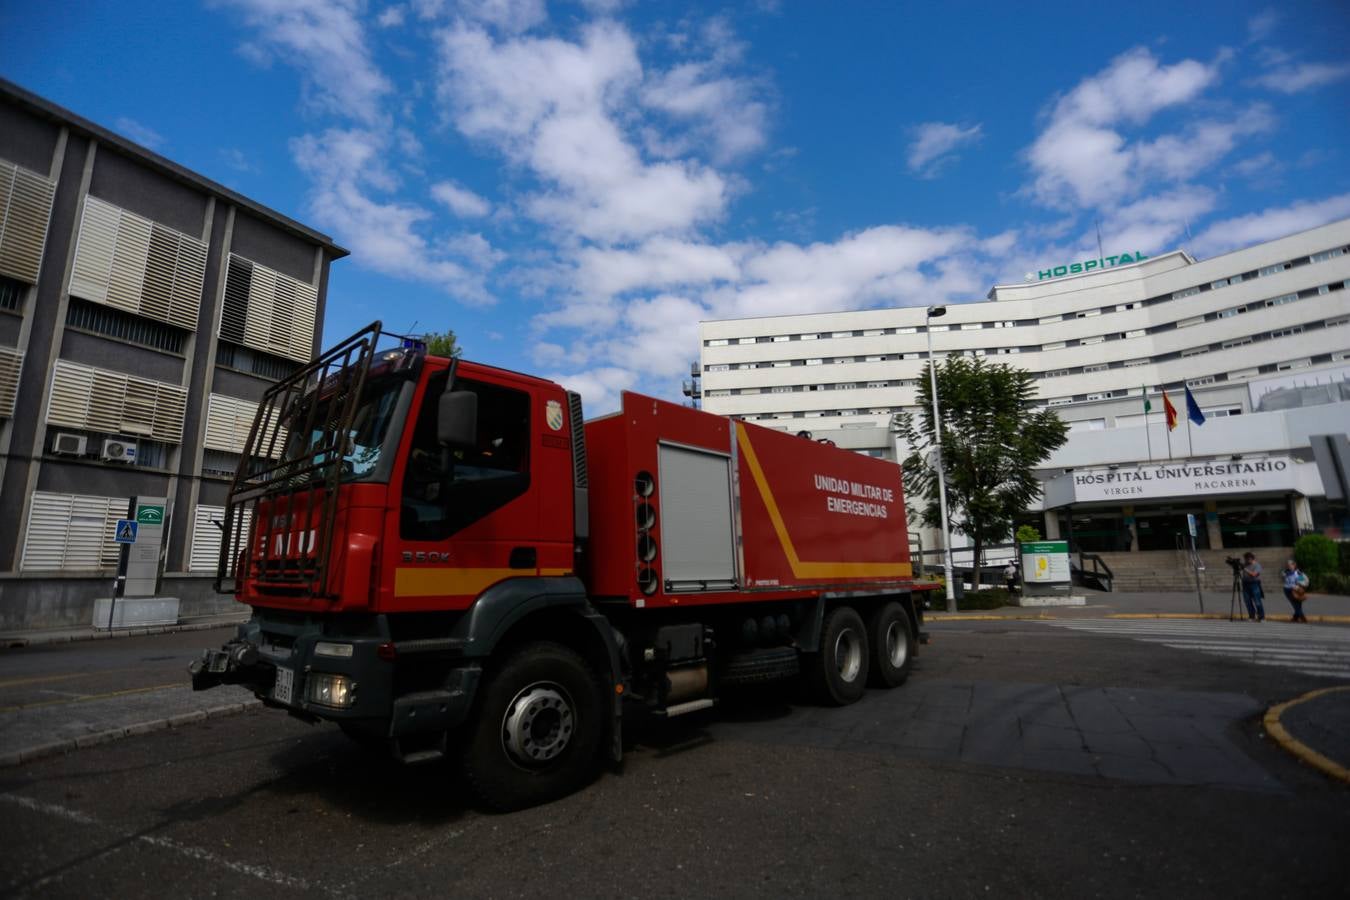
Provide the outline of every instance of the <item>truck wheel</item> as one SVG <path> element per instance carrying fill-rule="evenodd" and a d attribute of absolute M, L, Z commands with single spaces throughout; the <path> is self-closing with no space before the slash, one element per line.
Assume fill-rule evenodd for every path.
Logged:
<path fill-rule="evenodd" d="M 868 679 L 869 657 L 866 631 L 860 615 L 852 607 L 840 606 L 829 612 L 823 621 L 821 651 L 808 657 L 805 668 L 808 686 L 819 702 L 835 706 L 848 705 L 863 697 Z"/>
<path fill-rule="evenodd" d="M 573 650 L 550 641 L 523 645 L 508 656 L 484 686 L 478 714 L 469 727 L 462 755 L 462 767 L 469 786 L 486 805 L 505 812 L 553 800 L 580 787 L 597 767 L 603 727 L 603 705 L 599 683 L 585 660 Z"/>
<path fill-rule="evenodd" d="M 871 682 L 875 687 L 893 688 L 902 684 L 908 676 L 913 650 L 913 641 L 911 624 L 907 613 L 899 603 L 889 602 L 878 608 L 869 619 L 868 634 L 871 656 L 870 663 Z"/>

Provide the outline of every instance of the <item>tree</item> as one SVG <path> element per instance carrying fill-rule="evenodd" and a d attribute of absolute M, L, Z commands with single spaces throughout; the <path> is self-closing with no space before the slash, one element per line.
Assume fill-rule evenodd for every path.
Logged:
<path fill-rule="evenodd" d="M 459 357 L 462 351 L 457 342 L 456 334 L 452 329 L 441 333 L 426 333 L 422 338 L 426 345 L 428 354 L 436 356 L 451 358 Z"/>
<path fill-rule="evenodd" d="M 1040 485 L 1033 470 L 1067 440 L 1068 428 L 1052 410 L 1034 410 L 1035 384 L 1030 373 L 1004 364 L 987 364 L 980 358 L 950 357 L 935 370 L 942 421 L 941 443 L 950 518 L 953 530 L 972 539 L 976 568 L 982 563 L 984 546 L 1009 534 L 1014 519 L 1040 495 Z M 926 369 L 919 388 L 917 412 L 902 412 L 895 417 L 893 430 L 904 438 L 911 451 L 903 463 L 906 495 L 923 503 L 919 517 L 928 526 L 941 528 L 937 474 L 929 459 L 935 440 L 930 373 Z"/>

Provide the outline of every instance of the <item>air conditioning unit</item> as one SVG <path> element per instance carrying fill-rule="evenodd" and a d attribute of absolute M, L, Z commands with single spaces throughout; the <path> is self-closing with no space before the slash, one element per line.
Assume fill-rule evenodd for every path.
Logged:
<path fill-rule="evenodd" d="M 87 436 L 68 433 L 55 433 L 50 452 L 57 455 L 81 456 L 85 454 L 87 445 Z"/>
<path fill-rule="evenodd" d="M 121 462 L 130 464 L 135 462 L 137 447 L 136 442 L 118 438 L 104 439 L 102 451 L 102 460 Z"/>

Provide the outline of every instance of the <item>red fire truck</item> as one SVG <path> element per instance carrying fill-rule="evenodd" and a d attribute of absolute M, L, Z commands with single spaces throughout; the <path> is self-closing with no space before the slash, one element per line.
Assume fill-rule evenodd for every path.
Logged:
<path fill-rule="evenodd" d="M 899 467 L 807 439 L 639 395 L 624 393 L 619 412 L 583 424 L 580 396 L 550 381 L 475 363 L 431 357 L 418 342 L 384 335 L 377 321 L 269 390 L 261 403 L 227 502 L 217 587 L 253 608 L 235 639 L 192 664 L 193 688 L 245 684 L 267 705 L 310 721 L 331 720 L 356 740 L 383 745 L 405 763 L 457 758 L 471 787 L 488 805 L 513 809 L 554 798 L 582 784 L 607 755 L 618 760 L 623 707 L 637 705 L 657 716 L 675 716 L 711 707 L 727 688 L 800 677 L 822 703 L 841 705 L 859 700 L 868 684 L 894 688 L 906 679 L 920 636 L 923 592 L 935 586 L 912 579 Z"/>

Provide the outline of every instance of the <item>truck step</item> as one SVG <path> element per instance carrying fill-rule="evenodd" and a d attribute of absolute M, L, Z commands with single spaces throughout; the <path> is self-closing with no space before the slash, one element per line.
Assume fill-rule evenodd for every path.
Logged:
<path fill-rule="evenodd" d="M 686 714 L 709 708 L 715 705 L 716 701 L 710 698 L 702 698 L 674 705 L 661 710 L 656 710 L 654 714 L 668 718 Z"/>
<path fill-rule="evenodd" d="M 437 749 L 424 749 L 398 754 L 399 761 L 406 765 L 414 765 L 435 762 L 443 759 L 445 755 L 444 751 Z"/>

